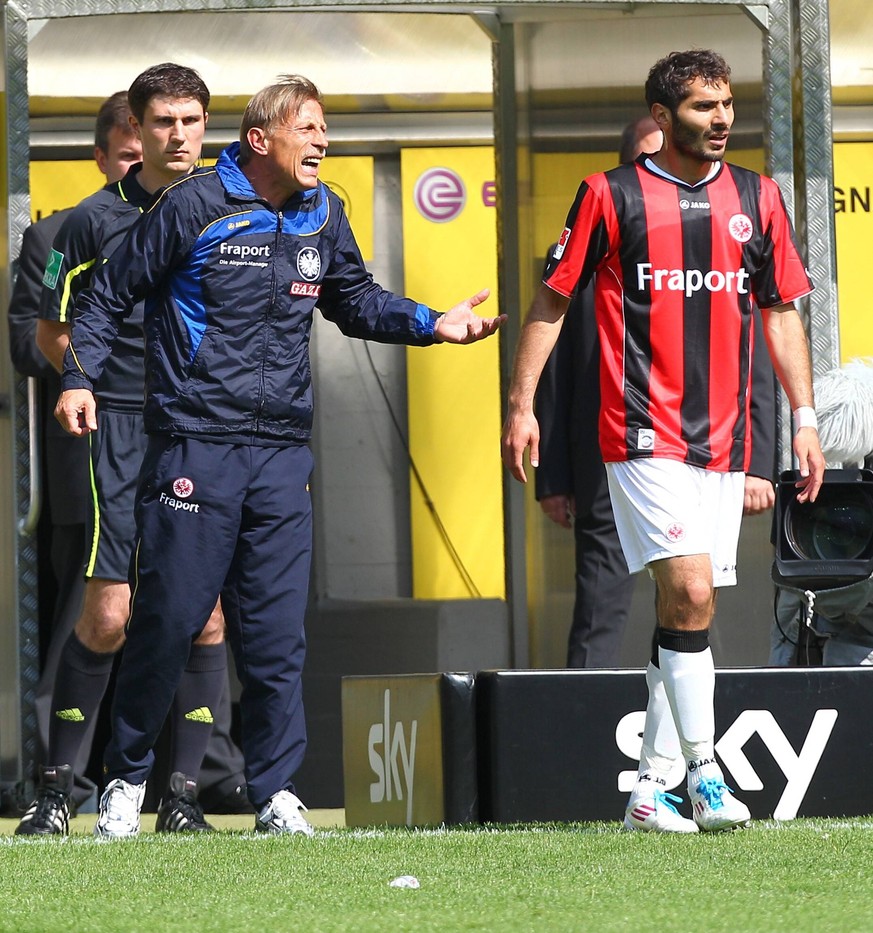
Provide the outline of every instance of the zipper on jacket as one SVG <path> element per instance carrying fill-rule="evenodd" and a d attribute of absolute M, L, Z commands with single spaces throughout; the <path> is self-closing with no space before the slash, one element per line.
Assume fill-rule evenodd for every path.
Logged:
<path fill-rule="evenodd" d="M 271 284 L 270 297 L 265 314 L 265 344 L 268 343 L 270 338 L 269 323 L 272 317 L 272 312 L 276 302 L 277 288 L 277 268 L 283 223 L 283 211 L 276 211 L 277 221 L 275 239 L 271 267 Z M 265 402 L 265 371 L 267 364 L 267 346 L 265 345 L 260 372 L 259 400 L 255 414 L 255 428 L 259 431 L 261 418 Z"/>

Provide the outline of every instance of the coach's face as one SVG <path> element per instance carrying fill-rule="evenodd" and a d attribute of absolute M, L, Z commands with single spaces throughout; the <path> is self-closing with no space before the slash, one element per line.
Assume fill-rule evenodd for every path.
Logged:
<path fill-rule="evenodd" d="M 291 190 L 301 191 L 317 187 L 320 163 L 326 153 L 328 142 L 322 106 L 316 100 L 306 100 L 295 116 L 274 129 L 267 138 L 268 152 L 274 168 L 281 174 Z"/>
<path fill-rule="evenodd" d="M 669 120 L 665 129 L 674 149 L 688 157 L 701 162 L 717 162 L 724 158 L 731 127 L 734 120 L 733 97 L 729 83 L 706 84 L 699 78 L 695 78 L 688 84 L 689 94 L 680 104 L 675 114 L 668 112 Z"/>

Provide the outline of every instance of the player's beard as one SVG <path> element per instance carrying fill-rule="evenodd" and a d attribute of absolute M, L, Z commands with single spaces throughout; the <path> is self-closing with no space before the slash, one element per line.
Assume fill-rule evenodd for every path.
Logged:
<path fill-rule="evenodd" d="M 718 151 L 714 151 L 707 148 L 708 131 L 701 131 L 682 122 L 678 115 L 674 114 L 672 141 L 674 148 L 686 156 L 700 161 L 711 162 L 718 162 L 723 160 L 725 155 L 725 147 Z M 712 130 L 720 134 L 728 132 L 728 127 L 717 127 Z"/>

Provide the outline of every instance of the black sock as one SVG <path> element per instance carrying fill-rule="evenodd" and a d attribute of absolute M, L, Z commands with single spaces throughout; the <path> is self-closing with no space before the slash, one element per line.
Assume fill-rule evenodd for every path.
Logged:
<path fill-rule="evenodd" d="M 212 730 L 215 712 L 226 682 L 227 657 L 225 643 L 215 645 L 193 645 L 175 696 L 171 712 L 172 732 L 172 744 L 170 758 L 170 773 L 180 772 L 197 781 L 205 752 Z"/>
<path fill-rule="evenodd" d="M 62 650 L 53 691 L 49 732 L 48 765 L 75 764 L 85 733 L 98 711 L 109 681 L 116 652 L 99 653 L 89 650 L 72 631 Z"/>

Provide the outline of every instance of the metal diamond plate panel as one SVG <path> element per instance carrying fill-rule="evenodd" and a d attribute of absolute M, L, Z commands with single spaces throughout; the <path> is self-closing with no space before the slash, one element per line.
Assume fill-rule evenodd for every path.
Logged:
<path fill-rule="evenodd" d="M 803 176 L 797 180 L 803 189 L 805 200 L 805 241 L 808 263 L 817 288 L 810 300 L 810 333 L 815 374 L 820 375 L 839 364 L 839 342 L 835 258 L 835 222 L 834 218 L 832 128 L 830 97 L 829 25 L 827 3 L 822 0 L 792 0 L 795 41 L 799 59 L 796 74 L 800 77 L 801 120 Z"/>
<path fill-rule="evenodd" d="M 27 22 L 20 9 L 12 4 L 5 10 L 8 122 L 6 135 L 9 173 L 9 258 L 19 253 L 22 232 L 29 223 L 29 140 L 27 74 Z M 18 647 L 19 729 L 20 761 L 14 779 L 30 772 L 36 757 L 36 724 L 33 705 L 33 694 L 39 677 L 37 556 L 34 542 L 28 537 L 18 537 Z M 31 492 L 29 474 L 29 411 L 26 379 L 17 378 L 14 385 L 13 398 L 14 473 L 18 514 L 26 513 Z M 4 760 L 4 779 L 11 777 L 5 771 L 9 761 Z"/>

